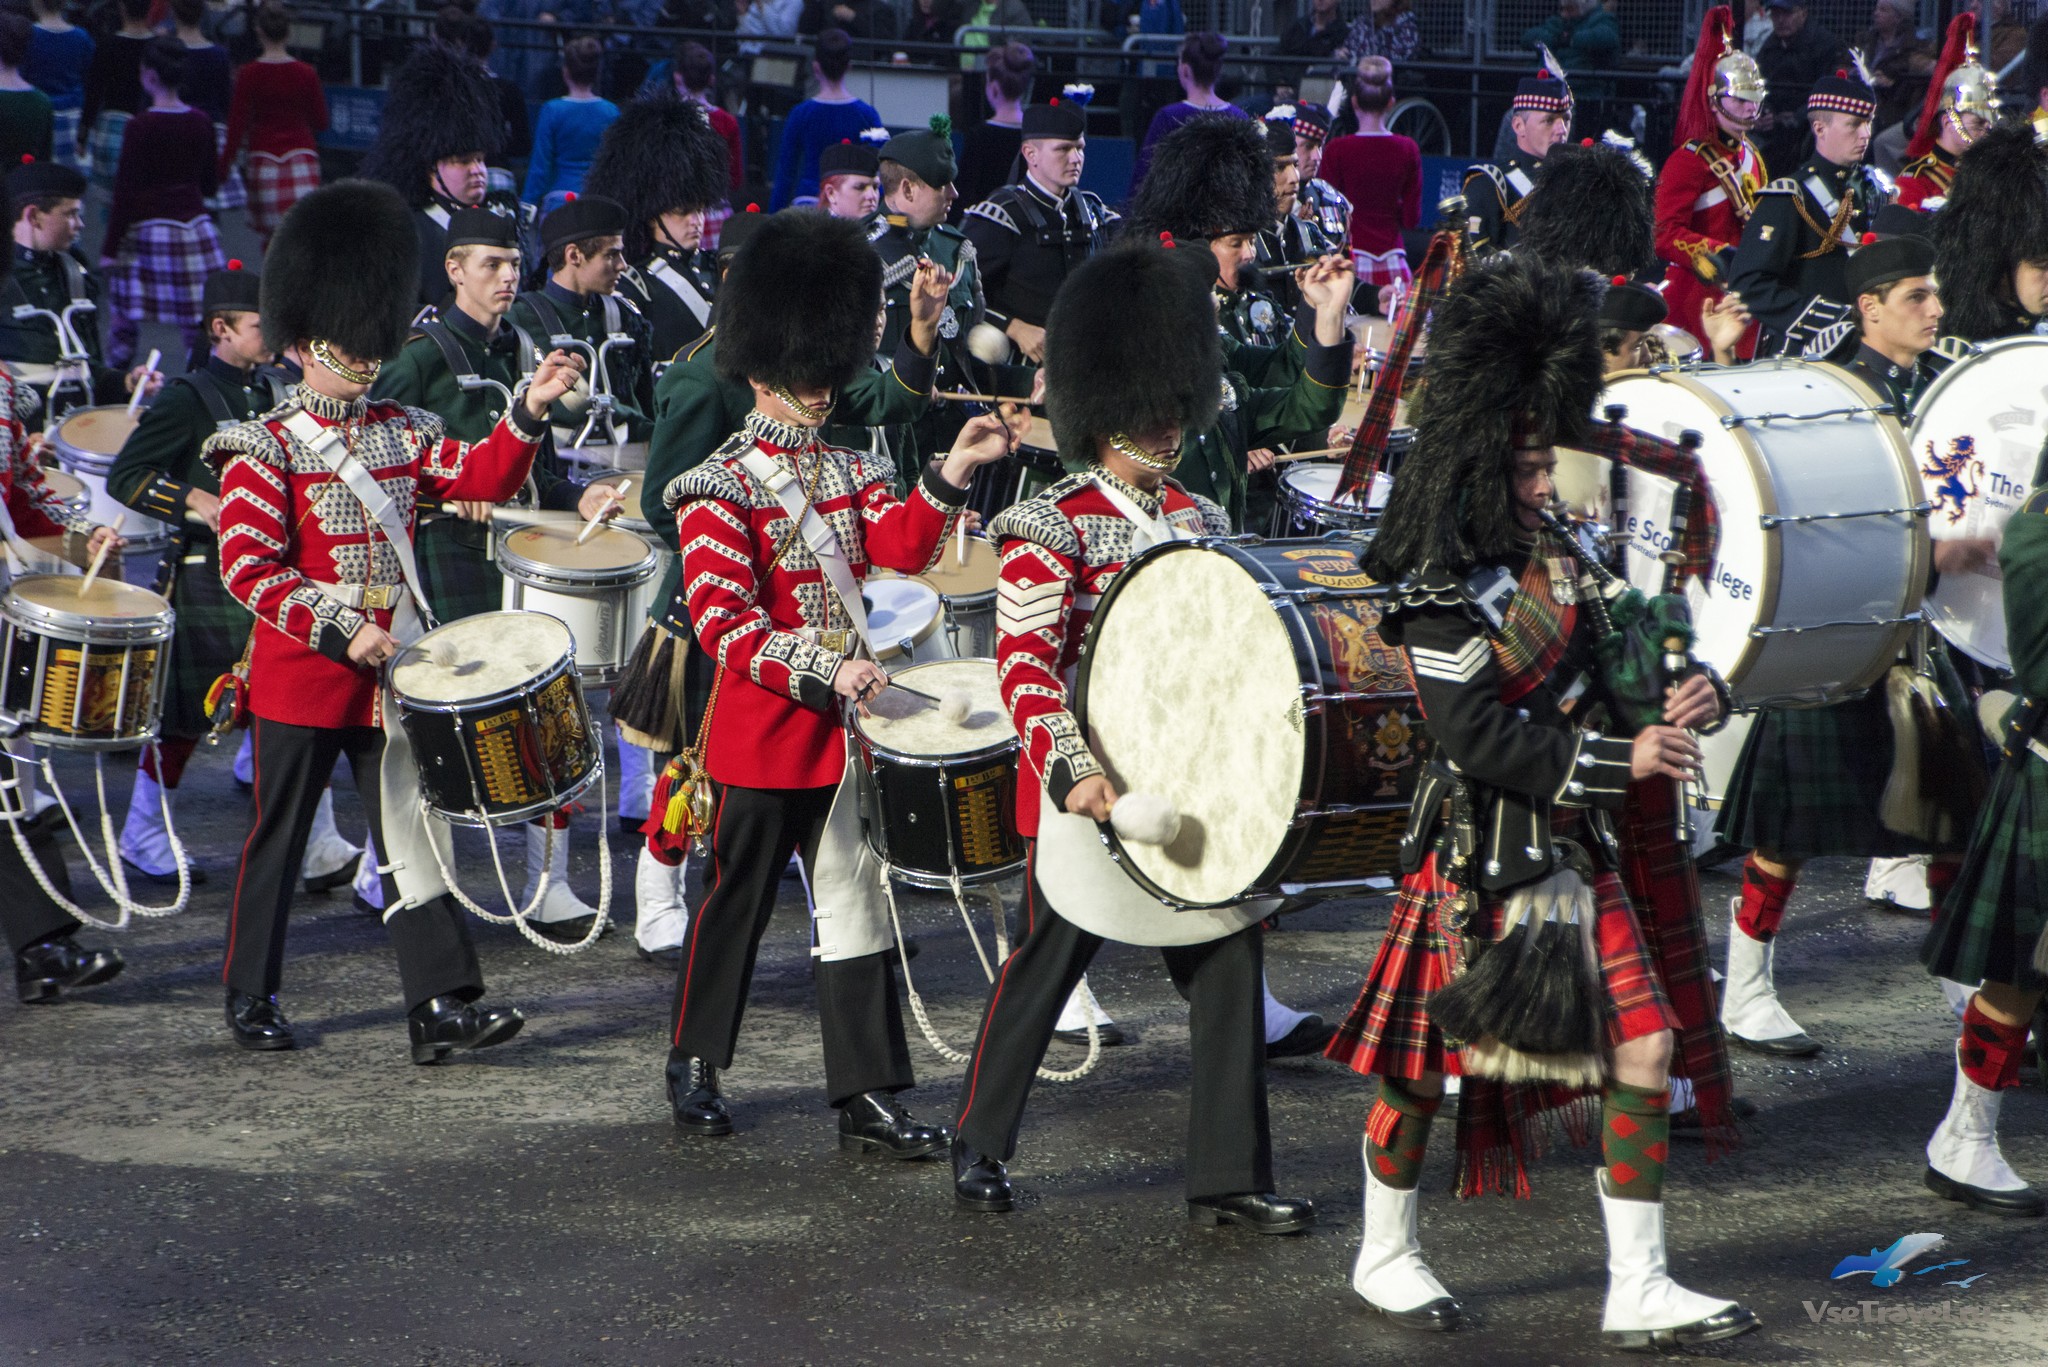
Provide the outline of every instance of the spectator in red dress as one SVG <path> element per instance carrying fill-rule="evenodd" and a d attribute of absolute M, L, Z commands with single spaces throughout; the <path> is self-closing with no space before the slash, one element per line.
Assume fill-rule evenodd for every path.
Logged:
<path fill-rule="evenodd" d="M 327 129 L 329 116 L 320 79 L 313 66 L 291 57 L 286 48 L 292 16 L 281 4 L 267 3 L 256 12 L 255 28 L 263 49 L 260 56 L 237 72 L 218 173 L 223 179 L 246 141 L 248 151 L 244 166 L 249 225 L 266 241 L 292 205 L 321 183 L 317 136 Z"/>
<path fill-rule="evenodd" d="M 1403 246 L 1403 232 L 1417 228 L 1422 208 L 1421 158 L 1415 141 L 1387 130 L 1384 115 L 1394 99 L 1393 65 L 1384 58 L 1364 58 L 1348 81 L 1353 112 L 1360 131 L 1330 141 L 1323 153 L 1319 178 L 1352 201 L 1350 244 L 1361 282 L 1384 286 L 1407 281 L 1412 275 Z"/>

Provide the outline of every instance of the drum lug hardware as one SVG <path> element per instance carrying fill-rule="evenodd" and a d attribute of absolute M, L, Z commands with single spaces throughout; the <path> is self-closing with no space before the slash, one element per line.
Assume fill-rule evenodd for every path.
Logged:
<path fill-rule="evenodd" d="M 1871 517 L 1886 517 L 1902 515 L 1925 517 L 1932 515 L 1933 503 L 1924 501 L 1913 505 L 1857 512 L 1815 513 L 1792 515 L 1759 515 L 1759 526 L 1765 530 L 1773 530 L 1784 524 L 1801 525 L 1814 522 Z"/>
<path fill-rule="evenodd" d="M 1924 613 L 1914 612 L 1901 617 L 1838 620 L 1791 626 L 1762 626 L 1750 628 L 1750 638 L 1757 639 L 1783 634 L 1795 636 L 1816 630 L 1916 625 L 1924 620 Z"/>

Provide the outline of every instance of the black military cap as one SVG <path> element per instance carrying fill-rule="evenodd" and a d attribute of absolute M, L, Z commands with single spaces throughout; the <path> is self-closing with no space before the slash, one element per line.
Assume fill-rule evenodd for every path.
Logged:
<path fill-rule="evenodd" d="M 240 259 L 230 259 L 224 269 L 210 272 L 204 282 L 202 294 L 202 314 L 207 315 L 226 312 L 260 312 L 260 276 L 256 272 L 245 270 Z"/>
<path fill-rule="evenodd" d="M 1847 68 L 1840 68 L 1817 79 L 1811 88 L 1806 103 L 1807 113 L 1840 112 L 1863 118 L 1873 118 L 1877 107 L 1877 95 L 1858 73 Z"/>
<path fill-rule="evenodd" d="M 1934 220 L 1933 214 L 1896 203 L 1881 206 L 1871 220 L 1871 229 L 1879 239 L 1908 235 L 1930 236 Z"/>
<path fill-rule="evenodd" d="M 717 252 L 721 260 L 728 260 L 741 249 L 760 227 L 768 221 L 770 215 L 763 212 L 758 202 L 750 202 L 729 217 L 719 230 Z"/>
<path fill-rule="evenodd" d="M 547 215 L 541 222 L 542 249 L 550 253 L 567 244 L 607 235 L 622 235 L 627 224 L 625 209 L 615 201 L 603 197 L 583 195 L 575 196 Z"/>
<path fill-rule="evenodd" d="M 1086 106 L 1080 102 L 1055 98 L 1047 104 L 1027 106 L 1023 112 L 1021 123 L 1021 139 L 1040 139 L 1079 140 L 1086 133 Z"/>
<path fill-rule="evenodd" d="M 1645 332 L 1665 321 L 1669 311 L 1662 294 L 1655 289 L 1643 284 L 1630 282 L 1625 276 L 1614 276 L 1598 310 L 1601 326 L 1636 332 Z"/>
<path fill-rule="evenodd" d="M 88 182 L 83 173 L 54 161 L 36 159 L 31 155 L 24 155 L 19 165 L 9 172 L 6 183 L 7 192 L 11 199 L 18 200 L 46 198 L 84 198 Z"/>
<path fill-rule="evenodd" d="M 1851 300 L 1901 280 L 1933 275 L 1935 266 L 1935 249 L 1928 239 L 1913 234 L 1880 239 L 1874 234 L 1866 234 L 1863 245 L 1850 254 L 1845 270 L 1845 285 Z"/>
<path fill-rule="evenodd" d="M 823 147 L 818 158 L 818 171 L 820 183 L 836 175 L 878 176 L 880 159 L 876 148 L 866 141 L 850 139 Z"/>
<path fill-rule="evenodd" d="M 447 227 L 446 248 L 475 245 L 518 249 L 518 224 L 509 216 L 481 207 L 465 207 L 452 212 Z"/>
<path fill-rule="evenodd" d="M 880 149 L 880 160 L 900 163 L 930 187 L 939 187 L 952 183 L 958 172 L 951 136 L 951 119 L 945 115 L 933 115 L 927 128 L 897 134 Z"/>

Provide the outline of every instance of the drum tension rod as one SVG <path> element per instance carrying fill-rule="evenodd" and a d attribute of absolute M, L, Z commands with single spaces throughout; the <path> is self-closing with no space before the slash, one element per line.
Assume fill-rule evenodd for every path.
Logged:
<path fill-rule="evenodd" d="M 1925 620 L 1923 612 L 1916 612 L 1900 617 L 1838 620 L 1793 626 L 1762 626 L 1750 628 L 1749 636 L 1754 639 L 1780 634 L 1798 635 L 1817 630 L 1897 626 L 1918 624 Z"/>
<path fill-rule="evenodd" d="M 1906 515 L 1922 517 L 1930 516 L 1934 506 L 1930 501 L 1902 507 L 1853 512 L 1817 513 L 1794 515 L 1759 515 L 1759 523 L 1764 530 L 1771 530 L 1788 523 L 1796 525 L 1829 520 Z"/>
<path fill-rule="evenodd" d="M 1842 417 L 1873 416 L 1895 416 L 1895 411 L 1889 403 L 1873 406 L 1853 406 L 1799 414 L 1724 415 L 1718 420 L 1725 429 L 1734 429 L 1750 425 L 1768 426 L 1775 422 L 1797 422 L 1820 421 Z"/>

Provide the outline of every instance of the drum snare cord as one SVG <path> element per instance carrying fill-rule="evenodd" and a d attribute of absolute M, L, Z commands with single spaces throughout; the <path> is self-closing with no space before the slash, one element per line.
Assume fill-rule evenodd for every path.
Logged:
<path fill-rule="evenodd" d="M 57 906 L 83 923 L 111 933 L 127 929 L 133 917 L 153 919 L 175 916 L 186 910 L 191 894 L 190 862 L 172 821 L 167 789 L 159 788 L 160 810 L 178 872 L 178 896 L 169 906 L 153 907 L 132 900 L 118 853 L 118 839 L 105 798 L 104 753 L 95 753 L 95 778 L 101 813 L 102 840 L 110 866 L 104 870 L 98 863 L 57 780 L 47 751 L 31 762 L 9 753 L 6 757 L 17 763 L 29 762 L 40 768 L 96 881 L 109 894 L 119 911 L 118 921 L 100 920 L 54 886 L 29 844 L 21 825 L 27 816 L 4 818 L 17 849 L 38 885 Z"/>

